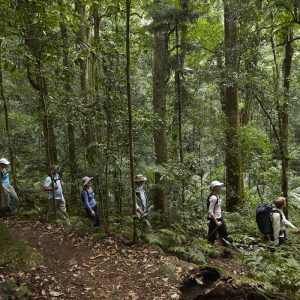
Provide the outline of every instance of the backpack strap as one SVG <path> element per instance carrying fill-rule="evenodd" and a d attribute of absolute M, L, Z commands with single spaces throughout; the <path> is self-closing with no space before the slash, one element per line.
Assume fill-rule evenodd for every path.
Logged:
<path fill-rule="evenodd" d="M 208 205 L 207 209 L 209 209 L 210 203 L 210 201 L 209 201 L 212 195 L 213 197 L 213 195 L 216 196 L 217 200 L 213 208 L 213 213 L 215 213 L 215 210 L 216 206 L 219 202 L 219 197 L 218 196 L 213 194 L 214 193 L 210 193 L 207 200 L 207 207 Z"/>
<path fill-rule="evenodd" d="M 61 179 L 59 175 L 57 174 L 56 178 L 55 179 L 52 175 L 53 182 L 56 184 L 57 181 L 61 181 Z"/>
<path fill-rule="evenodd" d="M 278 213 L 280 216 L 280 220 L 281 222 L 283 218 L 282 213 L 281 211 L 275 208 L 273 209 L 272 210 L 272 215 L 274 213 Z"/>

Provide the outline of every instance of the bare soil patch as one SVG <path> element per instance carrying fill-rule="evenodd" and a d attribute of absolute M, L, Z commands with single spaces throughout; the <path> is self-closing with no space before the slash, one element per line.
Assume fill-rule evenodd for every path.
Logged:
<path fill-rule="evenodd" d="M 171 276 L 159 274 L 158 269 L 164 264 L 164 260 L 156 249 L 148 246 L 135 245 L 131 246 L 125 244 L 122 240 L 115 237 L 110 237 L 100 241 L 87 234 L 82 235 L 75 232 L 70 228 L 66 228 L 54 223 L 43 223 L 33 220 L 22 220 L 11 218 L 5 221 L 11 233 L 31 247 L 38 250 L 46 259 L 45 263 L 34 268 L 14 272 L 4 269 L 0 270 L 1 275 L 0 280 L 5 280 L 9 277 L 13 277 L 19 284 L 26 284 L 30 291 L 32 299 L 90 299 L 179 299 L 180 294 L 177 283 Z"/>

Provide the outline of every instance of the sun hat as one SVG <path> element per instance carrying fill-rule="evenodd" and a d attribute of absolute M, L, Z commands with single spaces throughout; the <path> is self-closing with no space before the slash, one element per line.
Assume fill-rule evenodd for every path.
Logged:
<path fill-rule="evenodd" d="M 50 166 L 51 171 L 57 171 L 62 167 L 60 165 L 54 164 Z"/>
<path fill-rule="evenodd" d="M 82 182 L 83 186 L 84 186 L 94 178 L 92 177 L 90 177 L 86 176 L 82 178 Z"/>
<path fill-rule="evenodd" d="M 11 163 L 5 158 L 1 158 L 0 160 L 0 164 L 3 164 L 8 165 Z"/>
<path fill-rule="evenodd" d="M 219 187 L 224 185 L 224 183 L 217 181 L 212 181 L 210 185 L 211 190 L 212 189 L 216 187 Z"/>
<path fill-rule="evenodd" d="M 147 179 L 144 175 L 140 174 L 138 174 L 137 176 L 136 174 L 135 181 L 136 182 L 148 181 L 147 180 Z"/>

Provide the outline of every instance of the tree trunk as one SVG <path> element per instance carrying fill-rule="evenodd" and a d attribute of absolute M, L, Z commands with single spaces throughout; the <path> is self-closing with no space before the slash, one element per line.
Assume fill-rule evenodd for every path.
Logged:
<path fill-rule="evenodd" d="M 179 155 L 180 169 L 184 169 L 183 143 L 182 142 L 182 85 L 181 78 L 184 58 L 182 49 L 183 45 L 183 39 L 181 39 L 180 38 L 181 42 L 179 46 L 179 28 L 181 29 L 181 37 L 184 33 L 182 32 L 182 28 L 178 23 L 178 19 L 176 22 L 176 56 L 177 60 L 176 62 L 175 81 L 176 93 L 178 109 L 178 137 Z M 185 183 L 184 176 L 181 176 L 181 202 L 184 203 L 185 201 Z M 179 47 L 181 48 L 181 51 L 179 51 Z"/>
<path fill-rule="evenodd" d="M 89 41 L 89 29 L 86 24 L 88 16 L 87 9 L 80 0 L 75 0 L 75 9 L 79 22 L 76 40 L 77 45 L 77 49 L 79 54 L 78 62 L 80 70 L 80 87 L 82 100 L 84 105 L 87 106 L 89 105 L 89 91 L 90 93 L 89 84 L 89 56 L 88 49 L 87 45 Z M 92 127 L 93 123 L 93 114 L 88 107 L 85 117 L 85 132 L 86 154 L 86 159 L 89 166 L 93 166 L 95 162 L 94 159 L 93 149 L 91 146 L 93 142 L 93 131 Z"/>
<path fill-rule="evenodd" d="M 48 111 L 48 94 L 46 80 L 42 73 L 42 55 L 43 45 L 40 30 L 35 19 L 38 14 L 36 4 L 35 2 L 25 1 L 24 3 L 20 3 L 19 10 L 28 12 L 24 17 L 24 22 L 25 44 L 31 53 L 32 58 L 28 58 L 27 63 L 27 76 L 30 83 L 37 92 L 39 101 L 39 109 L 43 112 L 42 119 L 44 142 L 48 164 L 48 169 L 51 164 L 57 163 L 57 156 L 56 141 L 54 133 L 53 120 Z"/>
<path fill-rule="evenodd" d="M 283 62 L 283 86 L 284 100 L 282 104 L 279 109 L 279 125 L 280 133 L 282 144 L 282 152 L 281 156 L 282 164 L 282 182 L 281 187 L 283 196 L 288 200 L 288 170 L 289 166 L 288 157 L 289 153 L 288 148 L 288 143 L 289 137 L 288 133 L 289 125 L 289 115 L 288 111 L 290 98 L 290 80 L 292 63 L 293 53 L 292 41 L 293 37 L 293 31 L 291 27 L 286 27 L 285 30 L 285 56 Z M 285 213 L 288 214 L 287 208 Z"/>
<path fill-rule="evenodd" d="M 3 103 L 3 107 L 5 119 L 5 128 L 7 139 L 7 145 L 9 154 L 9 158 L 11 162 L 11 168 L 13 177 L 12 178 L 13 180 L 13 184 L 16 185 L 15 171 L 14 160 L 14 154 L 13 150 L 12 145 L 10 130 L 9 118 L 8 107 L 8 102 L 4 92 L 3 80 L 2 67 L 2 54 L 3 56 L 2 49 L 2 38 L 0 38 L 0 96 L 2 99 Z"/>
<path fill-rule="evenodd" d="M 233 1 L 224 1 L 224 16 L 225 38 L 225 62 L 226 82 L 224 102 L 224 109 L 225 117 L 227 122 L 226 133 L 225 163 L 226 167 L 226 191 L 227 209 L 230 211 L 235 211 L 237 207 L 243 200 L 242 182 L 243 178 L 241 162 L 240 148 L 239 123 L 239 117 L 236 76 L 238 71 L 237 32 L 237 22 L 236 9 L 232 8 Z"/>
<path fill-rule="evenodd" d="M 67 112 L 68 116 L 67 121 L 68 147 L 69 157 L 69 164 L 71 180 L 71 199 L 75 204 L 78 197 L 79 193 L 77 182 L 77 168 L 75 146 L 75 138 L 73 122 L 73 116 L 72 112 Z M 72 89 L 71 86 L 71 65 L 69 61 L 69 48 L 68 44 L 69 44 L 68 32 L 67 27 L 65 23 L 65 16 L 61 13 L 60 31 L 64 47 L 62 51 L 63 61 L 63 67 L 64 87 L 66 91 L 67 97 L 65 100 L 67 103 L 70 102 Z M 63 4 L 63 0 L 58 0 L 59 5 L 62 6 Z M 68 107 L 72 107 L 71 103 L 69 103 Z"/>
<path fill-rule="evenodd" d="M 133 131 L 132 112 L 131 87 L 130 74 L 130 11 L 131 9 L 130 4 L 131 0 L 126 0 L 126 75 L 127 91 L 128 113 L 128 128 L 129 150 L 130 167 L 131 183 L 132 209 L 133 221 L 133 242 L 137 242 L 137 227 L 135 215 L 136 215 L 136 200 L 135 194 L 134 171 L 134 159 L 133 140 L 133 136 L 132 129 Z"/>
<path fill-rule="evenodd" d="M 156 16 L 153 17 L 154 29 L 154 45 L 153 78 L 153 106 L 154 114 L 160 118 L 159 123 L 154 131 L 154 137 L 156 160 L 156 164 L 159 166 L 164 166 L 167 162 L 167 150 L 166 127 L 166 89 L 168 70 L 168 43 L 169 39 L 168 32 L 168 26 Z M 155 172 L 155 182 L 156 186 L 154 192 L 154 209 L 161 212 L 163 218 L 166 217 L 167 207 L 166 190 L 165 192 L 164 181 L 160 172 Z M 154 0 L 153 2 L 157 7 L 163 1 L 159 0 Z"/>

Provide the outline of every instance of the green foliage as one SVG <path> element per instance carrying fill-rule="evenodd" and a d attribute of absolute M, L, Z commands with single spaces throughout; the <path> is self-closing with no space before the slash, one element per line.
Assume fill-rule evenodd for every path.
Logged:
<path fill-rule="evenodd" d="M 7 229 L 4 223 L 1 220 L 0 225 L 0 237 L 1 235 L 0 244 L 0 266 L 5 267 L 12 269 L 30 268 L 43 263 L 44 259 L 40 254 L 12 236 Z"/>
<path fill-rule="evenodd" d="M 0 285 L 0 293 L 1 299 L 5 300 L 14 299 L 21 299 L 19 300 L 31 299 L 31 294 L 30 292 L 25 285 L 20 285 L 19 287 L 13 278 L 8 278 L 8 279 L 1 282 Z"/>
<path fill-rule="evenodd" d="M 300 292 L 300 284 L 299 253 L 297 258 L 291 257 L 295 254 L 290 252 L 296 250 L 295 247 L 287 246 L 283 246 L 279 248 L 273 253 L 263 248 L 257 250 L 254 255 L 251 253 L 244 252 L 242 256 L 242 261 L 248 266 L 249 270 L 249 276 L 255 278 L 260 281 L 264 282 L 268 282 L 272 284 L 276 290 L 281 291 L 285 290 L 293 296 Z"/>

